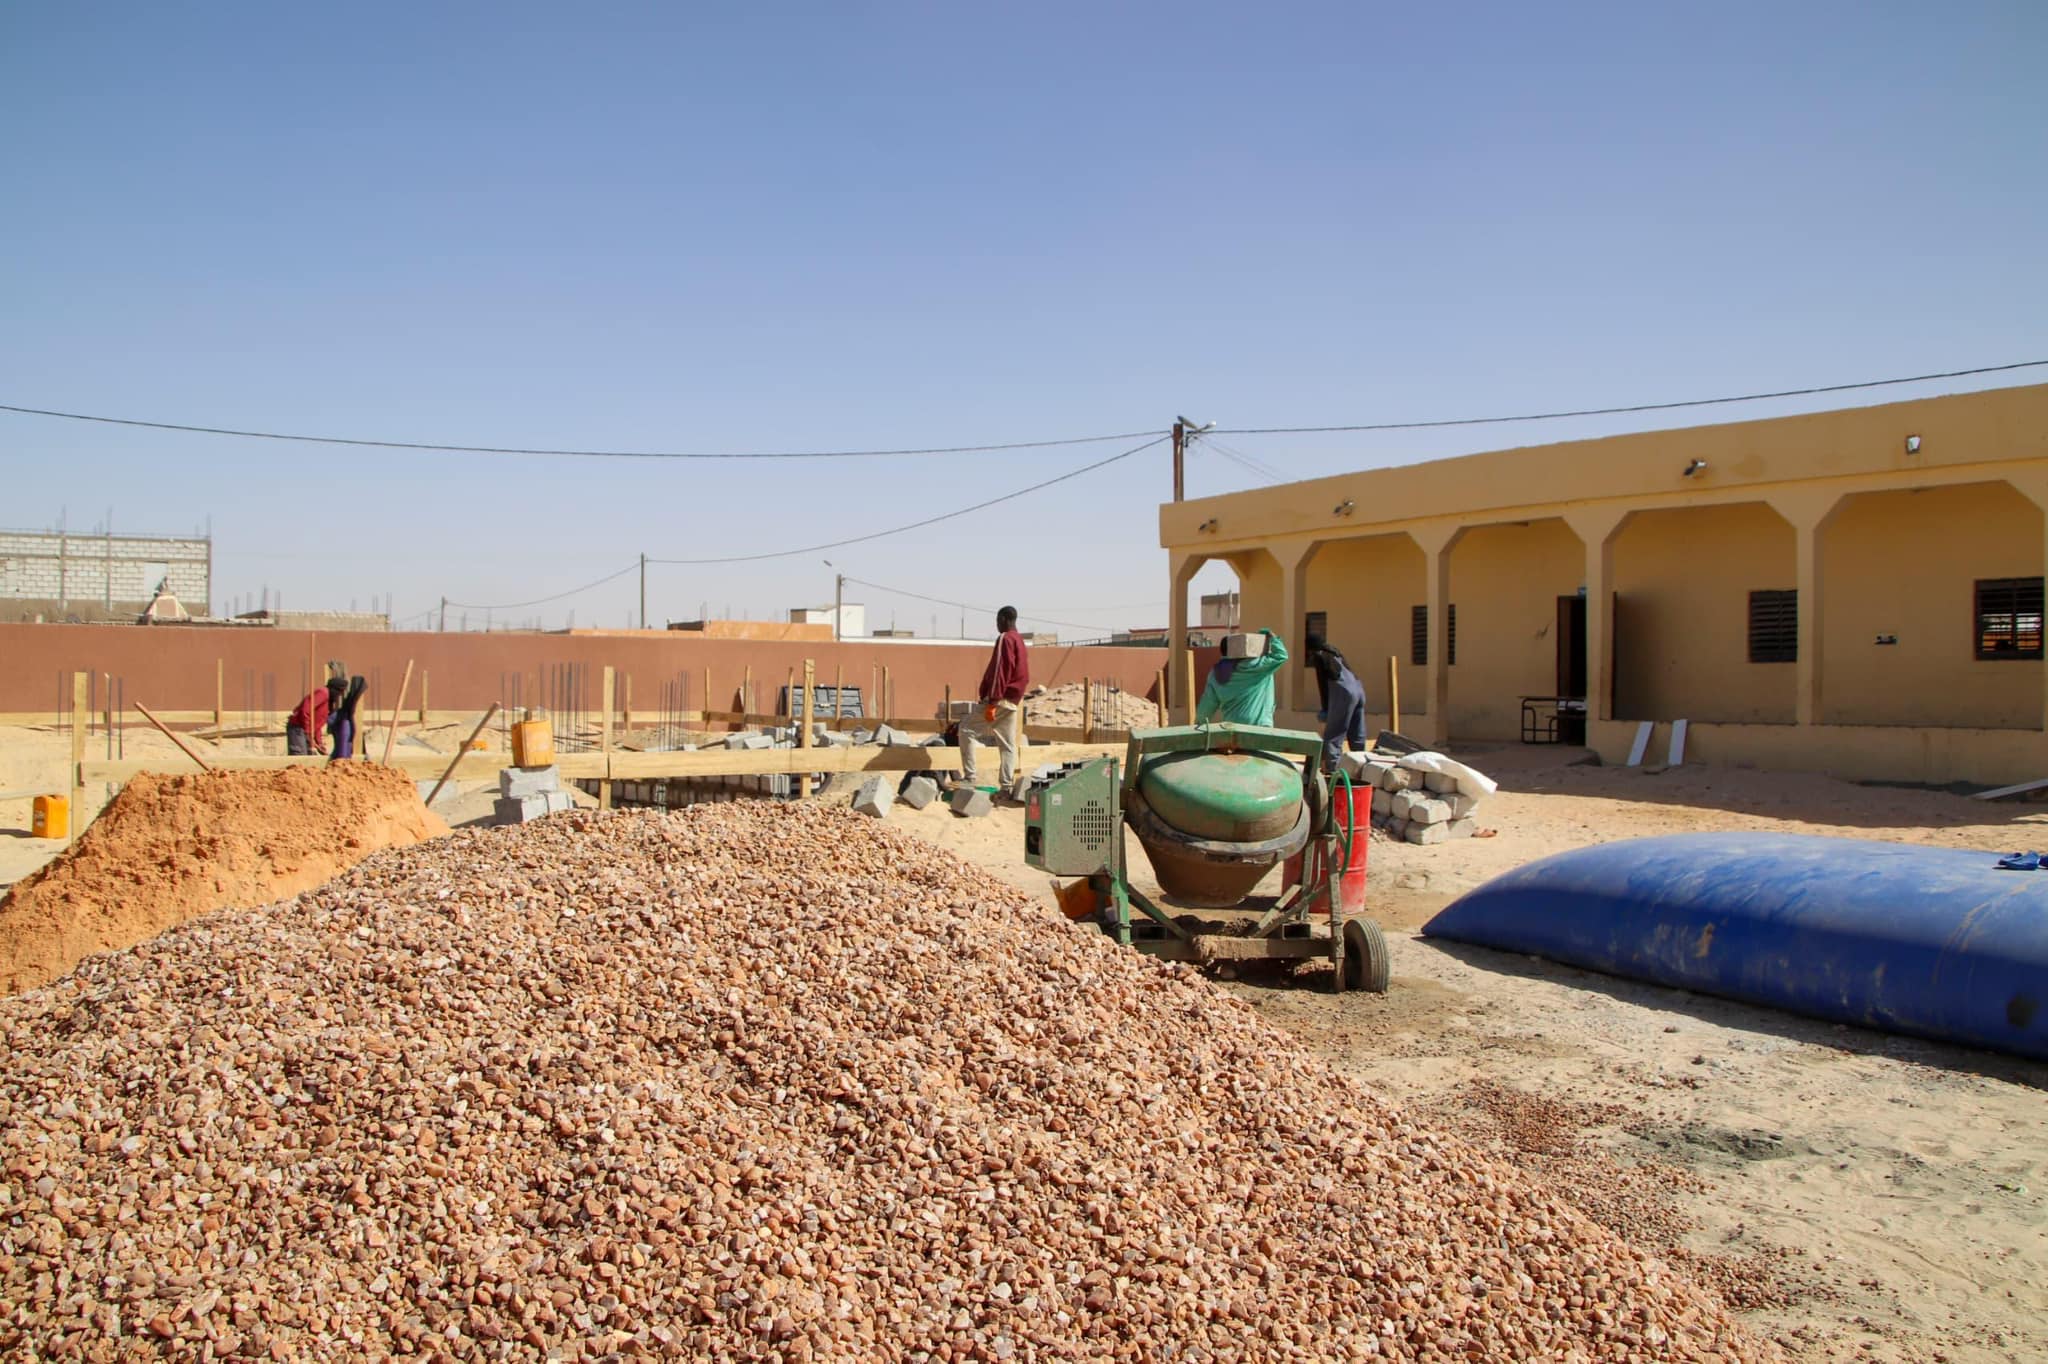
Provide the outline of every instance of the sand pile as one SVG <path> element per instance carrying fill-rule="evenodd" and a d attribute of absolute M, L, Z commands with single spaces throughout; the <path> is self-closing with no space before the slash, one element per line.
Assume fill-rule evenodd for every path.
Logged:
<path fill-rule="evenodd" d="M 1121 730 L 1157 727 L 1159 723 L 1157 704 L 1142 694 L 1116 690 L 1098 684 L 1095 690 L 1095 723 L 1099 727 Z M 1085 683 L 1068 683 L 1026 699 L 1026 722 L 1032 724 L 1079 727 L 1084 724 Z"/>
<path fill-rule="evenodd" d="M 143 774 L 132 779 L 68 852 L 19 883 L 0 904 L 0 994 L 28 989 L 60 977 L 85 957 L 139 943 L 192 916 L 221 908 L 259 906 L 319 885 L 381 848 L 419 842 L 449 832 L 441 819 L 423 808 L 414 783 L 398 772 L 366 762 L 318 768 L 204 773 L 171 777 Z"/>
<path fill-rule="evenodd" d="M 584 813 L 390 851 L 299 900 L 189 923 L 134 951 L 93 959 L 56 988 L 0 1002 L 0 1304 L 0 1349 L 47 1358 L 263 1353 L 278 1358 L 666 1357 L 769 1360 L 1430 1359 L 1769 1359 L 1709 1300 L 1520 1176 L 1385 1108 L 1209 984 L 1066 924 L 930 845 L 842 810 L 748 802 L 678 813 Z"/>

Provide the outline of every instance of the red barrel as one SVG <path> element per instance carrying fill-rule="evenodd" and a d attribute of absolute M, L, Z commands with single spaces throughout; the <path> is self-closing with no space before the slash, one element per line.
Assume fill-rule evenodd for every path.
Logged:
<path fill-rule="evenodd" d="M 1340 879 L 1339 892 L 1343 898 L 1347 914 L 1363 913 L 1365 907 L 1370 825 L 1370 790 L 1358 791 L 1360 816 L 1352 830 L 1349 862 Z M 1351 799 L 1353 788 L 1340 784 L 1332 790 L 1333 811 L 1337 829 L 1341 831 L 1352 822 Z M 1297 854 L 1285 861 L 1282 892 L 1300 883 L 1302 854 Z M 1326 908 L 1319 907 L 1315 912 L 1327 912 Z"/>

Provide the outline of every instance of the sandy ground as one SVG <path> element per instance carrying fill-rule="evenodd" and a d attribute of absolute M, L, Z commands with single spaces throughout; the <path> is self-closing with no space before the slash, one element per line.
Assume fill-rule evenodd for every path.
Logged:
<path fill-rule="evenodd" d="M 1419 937 L 1416 929 L 1460 892 L 1523 862 L 1586 843 L 1688 830 L 1796 831 L 1996 850 L 2048 846 L 2048 808 L 1984 804 L 1944 792 L 1855 786 L 1827 779 L 1691 766 L 1660 773 L 1565 765 L 1574 752 L 1508 747 L 1460 753 L 1504 784 L 1477 819 L 1497 837 L 1424 847 L 1373 842 L 1369 908 L 1388 933 L 1395 979 L 1388 995 L 1331 994 L 1327 970 L 1291 979 L 1261 972 L 1224 985 L 1370 1087 L 1420 1109 L 1558 1182 L 1595 1217 L 1666 1251 L 1802 1360 L 2042 1361 L 2048 1352 L 2048 1066 L 1843 1027 Z M 1049 878 L 1022 865 L 1022 811 L 961 821 L 935 805 L 920 813 L 898 806 L 890 818 L 1047 899 Z M 1133 842 L 1139 886 L 1156 890 Z"/>
<path fill-rule="evenodd" d="M 2037 1361 L 2048 1358 L 2048 1067 L 1807 1020 L 1418 937 L 1417 928 L 1457 894 L 1521 862 L 1591 842 L 1685 830 L 1800 831 L 1994 850 L 2048 846 L 2048 806 L 1988 805 L 1949 794 L 1696 766 L 1654 773 L 1568 765 L 1575 751 L 1508 748 L 1460 750 L 1504 787 L 1478 814 L 1497 837 L 1425 847 L 1373 842 L 1369 908 L 1387 930 L 1396 979 L 1387 996 L 1329 993 L 1327 972 L 1252 975 L 1223 984 L 1363 1082 L 1556 1181 L 1593 1216 L 1666 1253 L 1804 1360 Z M 1047 876 L 1023 866 L 1021 811 L 970 820 L 897 806 L 892 820 L 1050 900 Z M 60 783 L 69 737 L 57 731 L 0 729 L 0 791 Z M 60 846 L 28 837 L 28 800 L 0 800 L 0 888 L 47 860 Z M 475 782 L 435 804 L 451 824 L 487 815 L 495 783 Z M 177 757 L 160 735 L 129 730 L 127 756 Z M 228 741 L 230 751 L 281 752 L 276 739 Z M 451 751 L 458 734 L 418 736 Z M 1139 884 L 1155 889 L 1134 846 Z"/>

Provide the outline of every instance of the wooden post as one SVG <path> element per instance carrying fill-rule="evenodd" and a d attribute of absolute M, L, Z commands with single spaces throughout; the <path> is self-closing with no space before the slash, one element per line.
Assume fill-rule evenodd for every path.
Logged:
<path fill-rule="evenodd" d="M 838 722 L 843 716 L 843 663 L 837 663 L 835 667 L 834 687 L 835 691 L 834 706 L 834 729 L 838 728 Z"/>
<path fill-rule="evenodd" d="M 703 670 L 703 686 L 701 711 L 704 718 L 701 723 L 704 732 L 710 732 L 710 723 L 708 717 L 712 707 L 711 672 L 707 664 Z"/>
<path fill-rule="evenodd" d="M 88 672 L 74 672 L 72 692 L 69 840 L 75 842 L 83 822 L 83 808 L 84 788 L 81 774 L 87 739 L 87 728 L 91 720 L 91 678 Z"/>
<path fill-rule="evenodd" d="M 621 729 L 630 735 L 632 729 L 631 714 L 632 699 L 631 694 L 631 674 L 626 674 L 623 679 L 623 692 Z"/>
<path fill-rule="evenodd" d="M 1193 649 L 1189 648 L 1184 652 L 1185 666 L 1183 710 L 1186 724 L 1191 726 L 1196 723 L 1197 701 L 1195 687 L 1196 673 Z"/>
<path fill-rule="evenodd" d="M 746 716 L 753 713 L 751 687 L 751 663 L 745 665 L 738 701 L 738 709 L 740 716 L 739 729 L 744 730 L 747 726 Z"/>
<path fill-rule="evenodd" d="M 881 694 L 882 716 L 884 720 L 895 718 L 892 687 L 889 669 L 885 664 L 881 670 Z"/>
<path fill-rule="evenodd" d="M 1083 681 L 1084 688 L 1083 699 L 1084 705 L 1083 726 L 1083 743 L 1095 743 L 1094 696 L 1094 679 L 1085 677 Z"/>
<path fill-rule="evenodd" d="M 798 745 L 802 750 L 813 747 L 815 665 L 813 660 L 807 659 L 803 671 L 803 689 L 801 709 L 801 726 L 798 736 Z M 808 773 L 802 773 L 798 779 L 798 799 L 809 799 L 812 793 L 812 776 Z"/>
<path fill-rule="evenodd" d="M 382 764 L 388 766 L 397 734 L 415 660 L 409 658 L 406 663 L 397 697 L 390 714 L 389 726 L 381 760 Z"/>
<path fill-rule="evenodd" d="M 157 717 L 138 701 L 134 707 L 152 725 L 173 742 L 178 748 L 199 765 L 202 770 L 211 771 L 213 766 L 180 736 L 173 732 Z"/>
<path fill-rule="evenodd" d="M 613 787 L 609 775 L 609 756 L 613 743 L 613 712 L 615 696 L 615 669 L 607 665 L 601 671 L 601 697 L 602 711 L 600 729 L 600 748 L 607 756 L 606 776 L 599 781 L 599 800 L 601 809 L 611 809 L 613 800 Z"/>
<path fill-rule="evenodd" d="M 224 729 L 224 660 L 217 656 L 216 665 L 216 700 L 213 723 L 216 733 Z"/>
<path fill-rule="evenodd" d="M 1400 731 L 1400 717 L 1398 657 L 1390 655 L 1388 661 L 1389 717 L 1389 730 L 1397 735 Z"/>
<path fill-rule="evenodd" d="M 944 706 L 941 719 L 941 732 L 952 723 L 952 708 L 951 685 L 947 683 L 944 689 Z"/>
<path fill-rule="evenodd" d="M 422 727 L 427 726 L 429 709 L 428 698 L 428 671 L 422 668 L 421 673 L 422 690 L 420 696 L 418 710 L 418 724 Z"/>
<path fill-rule="evenodd" d="M 453 774 L 460 762 L 468 755 L 471 745 L 500 710 L 500 703 L 494 702 L 460 746 L 452 760 L 428 795 L 424 803 L 429 807 Z"/>
<path fill-rule="evenodd" d="M 1157 673 L 1157 695 L 1158 723 L 1161 728 L 1166 727 L 1169 721 L 1169 708 L 1167 692 L 1167 669 L 1162 666 Z"/>
<path fill-rule="evenodd" d="M 793 718 L 797 713 L 795 689 L 795 669 L 792 664 L 788 670 L 785 687 L 785 695 L 788 699 L 789 709 L 788 714 Z"/>

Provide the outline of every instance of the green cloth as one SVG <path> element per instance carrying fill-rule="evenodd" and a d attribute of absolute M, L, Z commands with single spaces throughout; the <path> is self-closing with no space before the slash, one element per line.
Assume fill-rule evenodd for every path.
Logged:
<path fill-rule="evenodd" d="M 1229 680 L 1220 682 L 1213 670 L 1206 682 L 1197 709 L 1197 723 L 1207 723 L 1213 720 L 1266 727 L 1273 726 L 1275 711 L 1275 677 L 1289 657 L 1284 645 L 1271 629 L 1262 631 L 1266 639 L 1265 653 L 1256 658 L 1235 660 Z"/>

